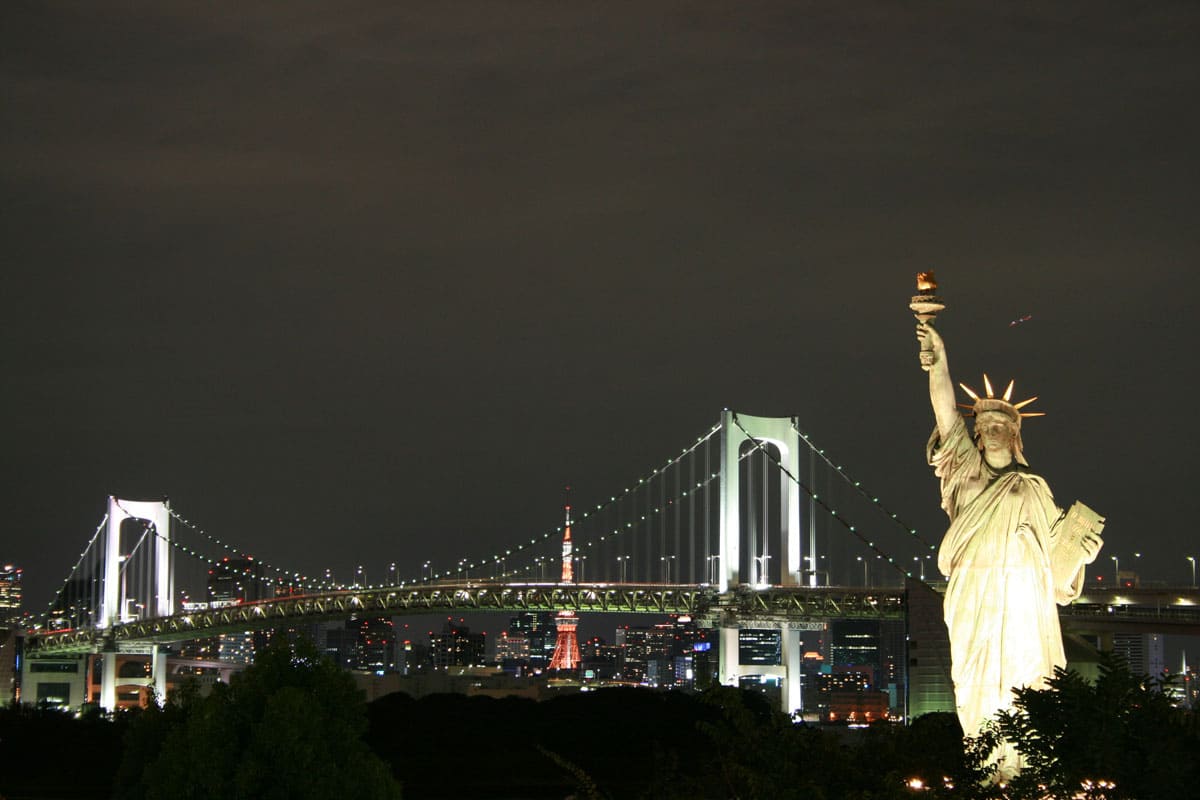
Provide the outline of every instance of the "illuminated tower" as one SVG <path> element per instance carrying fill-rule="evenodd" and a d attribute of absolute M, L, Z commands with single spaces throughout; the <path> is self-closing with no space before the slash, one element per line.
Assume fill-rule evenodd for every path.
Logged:
<path fill-rule="evenodd" d="M 576 631 L 578 619 L 572 610 L 562 610 L 556 615 L 557 636 L 555 648 L 548 668 L 554 670 L 575 670 L 579 668 L 580 654 Z M 562 583 L 574 582 L 572 557 L 573 547 L 571 532 L 570 504 L 565 505 L 566 518 L 562 552 Z"/>

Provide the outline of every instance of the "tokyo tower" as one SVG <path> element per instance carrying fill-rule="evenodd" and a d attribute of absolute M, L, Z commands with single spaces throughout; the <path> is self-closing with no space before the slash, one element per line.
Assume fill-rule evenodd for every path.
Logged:
<path fill-rule="evenodd" d="M 548 668 L 552 670 L 577 670 L 580 663 L 580 655 L 576 631 L 578 619 L 572 610 L 563 610 L 558 612 L 556 617 L 557 637 L 554 651 Z M 570 513 L 571 507 L 568 503 L 565 507 L 565 527 L 562 550 L 562 583 L 574 582 L 572 557 L 573 547 L 571 536 L 571 522 Z"/>

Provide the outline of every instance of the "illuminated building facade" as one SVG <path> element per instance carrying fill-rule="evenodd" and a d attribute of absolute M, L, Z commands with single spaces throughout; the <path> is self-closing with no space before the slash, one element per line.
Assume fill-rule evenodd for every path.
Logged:
<path fill-rule="evenodd" d="M 860 670 L 846 669 L 817 676 L 818 706 L 821 720 L 829 722 L 842 722 L 852 724 L 868 724 L 876 720 L 889 718 L 890 703 L 888 693 L 874 688 L 872 671 Z"/>
<path fill-rule="evenodd" d="M 830 659 L 834 668 L 867 666 L 877 673 L 880 663 L 880 623 L 876 620 L 840 619 L 831 621 L 830 628 Z"/>
<path fill-rule="evenodd" d="M 0 626 L 0 708 L 4 708 L 13 704 L 17 699 L 19 690 L 18 681 L 18 655 L 20 643 L 17 630 L 13 628 Z"/>
<path fill-rule="evenodd" d="M 415 642 L 410 639 L 399 640 L 398 636 L 397 651 L 397 670 L 401 675 L 410 676 L 428 672 L 431 666 L 431 652 L 429 647 Z"/>
<path fill-rule="evenodd" d="M 1137 675 L 1161 676 L 1166 668 L 1163 635 L 1156 633 L 1137 633 L 1115 632 L 1112 636 L 1112 651 L 1125 659 L 1133 673 Z"/>
<path fill-rule="evenodd" d="M 482 666 L 486 661 L 486 636 L 481 633 L 472 633 L 467 625 L 447 620 L 441 633 L 429 632 L 431 662 L 434 670 L 445 670 L 451 667 L 459 667 Z"/>
<path fill-rule="evenodd" d="M 557 631 L 554 622 L 554 614 L 550 612 L 523 612 L 510 619 L 508 631 L 509 635 L 523 637 L 528 640 L 527 666 L 531 672 L 540 672 L 548 667 L 556 645 Z"/>
<path fill-rule="evenodd" d="M 581 663 L 581 676 L 585 681 L 600 680 L 611 680 L 619 678 L 624 660 L 623 648 L 614 644 L 607 644 L 601 637 L 594 637 L 580 643 Z"/>
<path fill-rule="evenodd" d="M 354 623 L 346 622 L 322 623 L 319 628 L 319 633 L 322 652 L 329 660 L 340 668 L 353 671 L 357 666 L 358 660 L 358 631 Z"/>
<path fill-rule="evenodd" d="M 906 669 L 908 692 L 905 715 L 908 720 L 928 713 L 955 711 L 954 687 L 950 672 L 950 646 L 948 633 L 943 620 L 942 597 L 933 587 L 911 579 L 905 583 L 908 610 L 907 619 L 907 652 Z"/>
<path fill-rule="evenodd" d="M 381 674 L 397 671 L 397 638 L 393 622 L 390 618 L 376 618 L 363 620 L 357 623 L 357 639 L 356 643 L 357 669 Z"/>
<path fill-rule="evenodd" d="M 22 570 L 10 563 L 0 568 L 0 627 L 8 627 L 16 625 L 19 619 L 22 603 Z"/>
<path fill-rule="evenodd" d="M 520 676 L 529 672 L 530 641 L 529 637 L 509 630 L 500 633 L 495 639 L 495 651 L 493 659 L 507 673 Z"/>
<path fill-rule="evenodd" d="M 763 665 L 776 666 L 781 663 L 781 632 L 777 630 L 740 629 L 738 633 L 739 663 L 745 665 Z"/>
<path fill-rule="evenodd" d="M 655 687 L 671 685 L 674 656 L 674 643 L 673 626 L 670 622 L 648 627 L 622 627 L 616 629 L 616 643 L 623 649 L 623 662 L 620 674 L 622 680 Z"/>
<path fill-rule="evenodd" d="M 21 609 L 21 586 L 22 570 L 10 564 L 0 568 L 0 708 L 7 707 L 15 700 L 18 690 L 17 671 L 18 655 L 18 639 L 17 630 Z"/>
<path fill-rule="evenodd" d="M 620 657 L 615 676 L 623 680 L 655 687 L 685 689 L 705 688 L 713 682 L 719 665 L 718 652 L 710 630 L 698 628 L 690 616 L 674 614 L 671 621 L 650 626 L 623 626 L 616 629 L 615 641 Z"/>

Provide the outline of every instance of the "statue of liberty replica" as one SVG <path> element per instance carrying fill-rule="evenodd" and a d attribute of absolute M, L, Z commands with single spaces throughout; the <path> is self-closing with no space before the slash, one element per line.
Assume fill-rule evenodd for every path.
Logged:
<path fill-rule="evenodd" d="M 1105 521 L 1081 503 L 1066 512 L 1057 506 L 1046 480 L 1032 471 L 1022 448 L 1022 419 L 1042 414 L 1022 410 L 1038 398 L 1012 402 L 1013 382 L 998 398 L 985 374 L 982 394 L 962 385 L 971 402 L 963 406 L 974 420 L 971 434 L 956 404 L 944 340 L 933 327 L 935 313 L 943 308 L 932 273 L 921 273 L 911 307 L 917 315 L 922 368 L 929 373 L 929 390 L 936 426 L 927 444 L 927 458 L 940 482 L 941 503 L 951 522 L 939 548 L 938 567 L 949 578 L 944 600 L 944 617 L 949 635 L 957 714 L 965 735 L 974 735 L 1000 711 L 1012 708 L 1014 687 L 1042 688 L 1056 667 L 1067 666 L 1056 606 L 1077 599 L 1083 587 L 1085 565 L 1094 561 L 1102 545 L 1099 535 Z M 995 751 L 996 781 L 1006 780 L 1019 772 L 1021 765 L 1012 744 L 1004 744 Z"/>

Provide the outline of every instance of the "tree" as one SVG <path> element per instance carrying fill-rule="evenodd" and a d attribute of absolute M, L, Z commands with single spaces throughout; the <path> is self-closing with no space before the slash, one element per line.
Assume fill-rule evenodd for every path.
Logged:
<path fill-rule="evenodd" d="M 1133 674 L 1123 659 L 1110 653 L 1103 654 L 1099 676 L 1093 685 L 1075 672 L 1057 668 L 1046 689 L 1017 689 L 1014 710 L 999 715 L 1000 731 L 1024 757 L 1026 765 L 1011 787 L 1015 793 L 1032 793 L 1044 785 L 1052 796 L 1073 796 L 1089 785 L 1091 796 L 1111 798 L 1191 797 L 1200 783 L 1200 764 L 1195 755 L 1200 746 L 1200 734 L 1194 714 L 1172 707 L 1157 681 Z M 1115 788 L 1099 786 L 1101 780 L 1115 784 Z"/>
<path fill-rule="evenodd" d="M 363 740 L 367 722 L 364 702 L 351 677 L 320 656 L 311 643 L 301 640 L 292 648 L 286 640 L 279 640 L 257 656 L 255 664 L 232 679 L 230 686 L 217 685 L 208 697 L 187 696 L 168 712 L 143 715 L 132 727 L 116 796 L 152 800 L 186 800 L 190 798 L 307 798 L 350 797 L 389 800 L 401 796 L 387 766 L 372 753 Z M 165 729 L 160 750 L 154 755 L 137 737 L 151 730 L 160 736 Z M 129 763 L 131 759 L 148 758 L 144 764 Z"/>

